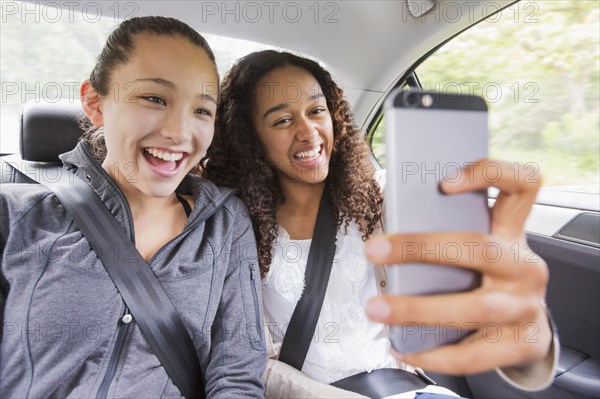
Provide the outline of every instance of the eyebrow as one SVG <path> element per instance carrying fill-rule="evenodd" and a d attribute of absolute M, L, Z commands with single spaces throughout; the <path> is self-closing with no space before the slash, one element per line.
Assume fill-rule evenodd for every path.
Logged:
<path fill-rule="evenodd" d="M 135 79 L 136 82 L 153 82 L 169 88 L 171 89 L 175 89 L 176 87 L 174 83 L 170 81 L 160 78 L 142 78 L 140 79 Z"/>
<path fill-rule="evenodd" d="M 212 96 L 208 94 L 200 94 L 199 97 L 204 101 L 209 101 L 215 104 L 216 106 L 217 102 L 216 99 Z"/>
<path fill-rule="evenodd" d="M 282 103 L 268 109 L 263 116 L 263 118 L 266 118 L 269 114 L 288 108 L 288 103 Z M 310 97 L 309 100 L 310 101 L 316 102 L 321 99 L 326 100 L 325 96 L 321 93 L 319 93 Z"/>
<path fill-rule="evenodd" d="M 267 110 L 263 116 L 263 118 L 265 118 L 270 114 L 284 109 L 288 108 L 288 104 L 287 103 L 283 103 L 272 107 Z"/>
<path fill-rule="evenodd" d="M 172 90 L 176 90 L 176 85 L 172 82 L 168 80 L 161 78 L 141 78 L 139 79 L 135 79 L 136 82 L 153 82 L 166 87 Z M 204 101 L 209 101 L 215 103 L 213 104 L 217 104 L 217 103 L 216 99 L 211 95 L 202 93 L 204 94 L 202 94 L 197 95 Z"/>

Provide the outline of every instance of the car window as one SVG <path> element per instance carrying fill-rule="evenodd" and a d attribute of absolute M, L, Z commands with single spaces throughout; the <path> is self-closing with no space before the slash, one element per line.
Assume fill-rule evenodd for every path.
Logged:
<path fill-rule="evenodd" d="M 88 78 L 103 44 L 122 18 L 135 16 L 137 8 L 135 2 L 114 2 L 81 4 L 76 2 L 43 4 L 2 1 L 2 9 L 0 29 L 0 79 L 1 83 L 0 132 L 0 153 L 18 153 L 19 116 L 22 104 L 29 100 L 55 102 L 60 100 L 79 101 L 79 84 Z M 237 58 L 250 52 L 273 47 L 258 43 L 209 34 L 203 34 L 213 49 L 221 78 Z M 59 6 L 53 9 L 52 4 Z"/>
<path fill-rule="evenodd" d="M 600 184 L 599 64 L 599 3 L 592 1 L 524 1 L 503 10 L 456 37 L 420 64 L 415 70 L 423 89 L 450 93 L 477 94 L 487 101 L 489 109 L 490 157 L 530 164 L 542 171 L 544 187 L 572 191 L 598 193 Z M 384 117 L 372 127 L 372 149 L 381 166 L 385 168 L 385 152 L 383 133 Z"/>

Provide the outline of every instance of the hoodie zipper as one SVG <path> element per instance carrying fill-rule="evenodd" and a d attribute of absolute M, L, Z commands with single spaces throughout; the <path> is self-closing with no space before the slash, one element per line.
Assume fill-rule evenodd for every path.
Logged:
<path fill-rule="evenodd" d="M 117 338 L 112 351 L 108 366 L 101 384 L 95 399 L 105 399 L 116 372 L 116 369 L 129 327 L 132 323 L 124 323 L 122 317 L 118 323 L 118 329 Z M 219 202 L 213 211 L 204 212 L 191 224 L 186 227 L 183 232 L 178 235 L 168 242 L 155 253 L 148 263 L 150 268 L 155 258 L 173 242 L 186 233 L 191 229 L 209 218 L 220 208 L 220 204 L 224 203 L 234 193 L 233 191 L 223 196 L 223 201 Z M 257 322 L 257 331 L 260 338 L 260 321 L 258 307 L 258 297 L 253 282 L 252 282 L 254 302 L 255 306 L 255 315 Z M 124 316 L 132 316 L 128 313 L 128 309 L 126 305 Z M 251 278 L 253 281 L 254 277 L 251 269 Z"/>
<path fill-rule="evenodd" d="M 117 337 L 110 357 L 108 366 L 95 399 L 105 399 L 116 372 L 117 365 L 119 360 L 132 319 L 126 304 L 123 317 L 119 319 Z M 212 202 L 212 208 L 205 207 L 196 217 L 194 221 L 188 224 L 181 233 L 162 246 L 152 257 L 147 264 L 151 267 L 152 261 L 174 241 L 214 215 L 227 200 L 236 193 L 232 189 L 223 195 Z M 113 187 L 120 197 L 126 212 L 130 235 L 131 242 L 135 245 L 135 240 L 131 210 L 125 197 L 121 190 L 103 168 L 99 166 L 97 162 L 90 152 L 86 145 L 83 145 L 84 152 L 93 167 L 97 169 Z M 253 292 L 255 304 L 255 314 L 259 324 L 258 299 L 254 287 Z M 129 316 L 129 321 L 123 322 L 125 316 Z M 253 280 L 253 275 L 250 276 Z"/>
<path fill-rule="evenodd" d="M 125 303 L 125 309 L 123 315 L 117 322 L 117 337 L 110 356 L 108 365 L 95 399 L 106 399 L 108 391 L 116 373 L 116 370 L 129 328 L 132 323 L 130 323 L 131 319 L 127 305 Z M 85 144 L 82 147 L 92 167 L 96 169 L 100 174 L 104 176 L 107 182 L 113 186 L 120 198 L 126 213 L 127 221 L 129 228 L 129 234 L 131 242 L 135 245 L 135 238 L 134 234 L 131 210 L 125 197 L 120 189 L 108 174 L 97 162 Z M 124 318 L 129 315 L 129 321 L 124 323 Z"/>
<path fill-rule="evenodd" d="M 126 306 L 123 316 L 119 320 L 117 330 L 118 328 L 117 336 L 111 355 L 108 366 L 101 384 L 96 396 L 96 399 L 105 399 L 116 372 L 117 365 L 124 345 L 125 339 L 132 319 Z"/>
<path fill-rule="evenodd" d="M 250 270 L 251 288 L 253 296 L 255 316 L 257 335 L 260 340 L 262 340 L 262 336 L 260 319 L 259 308 L 259 304 L 258 295 L 256 290 L 254 273 L 255 271 L 255 265 L 250 263 Z"/>

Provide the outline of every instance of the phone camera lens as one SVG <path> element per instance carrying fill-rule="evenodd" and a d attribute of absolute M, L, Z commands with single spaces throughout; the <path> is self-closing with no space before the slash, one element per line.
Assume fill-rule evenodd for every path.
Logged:
<path fill-rule="evenodd" d="M 406 106 L 412 107 L 416 107 L 419 103 L 419 93 L 411 92 L 407 93 L 405 93 L 405 102 Z"/>

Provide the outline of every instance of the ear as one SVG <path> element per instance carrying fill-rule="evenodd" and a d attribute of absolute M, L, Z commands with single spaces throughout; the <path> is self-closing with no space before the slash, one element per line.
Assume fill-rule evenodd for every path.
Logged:
<path fill-rule="evenodd" d="M 90 119 L 93 125 L 97 127 L 102 127 L 104 123 L 103 120 L 101 97 L 97 92 L 92 86 L 89 79 L 84 81 L 81 85 L 80 90 L 80 98 L 84 112 Z"/>

